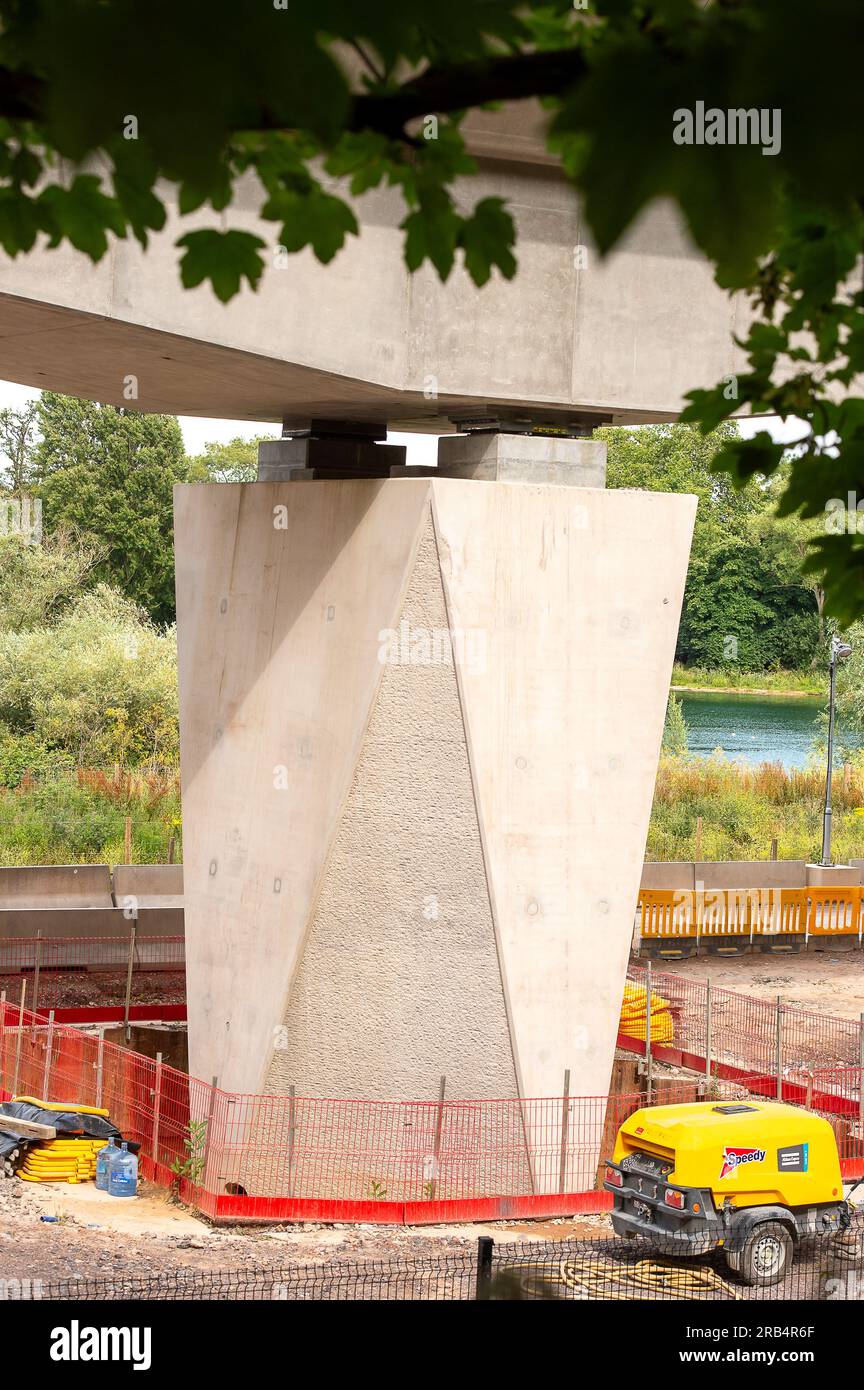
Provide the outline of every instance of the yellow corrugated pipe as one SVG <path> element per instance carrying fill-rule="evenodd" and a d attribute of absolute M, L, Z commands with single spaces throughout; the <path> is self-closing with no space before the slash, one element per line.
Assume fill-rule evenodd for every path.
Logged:
<path fill-rule="evenodd" d="M 38 1182 L 60 1182 L 77 1183 L 95 1178 L 97 1152 L 108 1142 L 103 1139 L 69 1137 L 41 1141 L 29 1149 L 23 1162 L 17 1171 L 17 1176 L 25 1181 Z"/>
<path fill-rule="evenodd" d="M 625 985 L 619 1027 L 620 1032 L 636 1039 L 644 1041 L 646 1037 L 646 986 L 628 981 Z M 671 1044 L 674 1039 L 674 1027 L 669 1002 L 652 990 L 651 997 L 651 1042 L 658 1044 Z"/>

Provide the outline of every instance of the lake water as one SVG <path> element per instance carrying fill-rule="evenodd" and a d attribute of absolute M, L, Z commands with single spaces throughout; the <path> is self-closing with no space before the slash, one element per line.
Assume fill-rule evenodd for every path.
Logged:
<path fill-rule="evenodd" d="M 800 768 L 807 764 L 814 735 L 821 731 L 819 716 L 828 701 L 817 698 L 788 698 L 681 692 L 680 696 L 687 725 L 690 753 L 708 757 L 719 747 L 728 758 L 752 763 L 776 760 L 788 768 Z"/>

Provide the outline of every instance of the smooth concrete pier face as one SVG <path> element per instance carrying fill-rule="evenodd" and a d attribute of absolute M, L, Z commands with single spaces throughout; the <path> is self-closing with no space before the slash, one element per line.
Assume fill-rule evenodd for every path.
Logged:
<path fill-rule="evenodd" d="M 572 1094 L 604 1096 L 608 1087 L 695 508 L 694 498 L 588 488 L 428 477 L 181 487 L 175 493 L 190 1071 L 236 1091 L 356 1098 L 434 1099 L 442 1074 L 452 1098 L 559 1097 L 569 1068 Z"/>

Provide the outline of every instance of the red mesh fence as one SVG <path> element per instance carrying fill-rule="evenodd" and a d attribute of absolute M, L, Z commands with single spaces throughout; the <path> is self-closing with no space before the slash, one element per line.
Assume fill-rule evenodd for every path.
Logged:
<path fill-rule="evenodd" d="M 315 1202 L 333 1211 L 333 1204 L 363 1204 L 366 1218 L 387 1214 L 394 1204 L 505 1201 L 542 1201 L 550 1213 L 569 1205 L 559 1199 L 596 1190 L 598 1170 L 623 1119 L 645 1102 L 640 1093 L 606 1097 L 431 1102 L 378 1102 L 229 1094 L 145 1057 L 8 1003 L 0 1007 L 0 1086 L 4 1093 L 104 1107 L 125 1136 L 140 1143 L 145 1173 L 164 1182 L 176 1181 L 185 1198 L 213 1216 L 239 1214 L 245 1219 L 269 1219 L 277 1201 Z M 695 1083 L 680 1083 L 663 1097 L 669 1101 L 694 1099 Z"/>
<path fill-rule="evenodd" d="M 779 1056 L 782 1071 L 796 1071 L 803 1067 L 857 1066 L 861 1060 L 862 1030 L 860 1022 L 809 1012 L 787 1004 L 761 999 L 710 986 L 710 1012 L 708 982 L 651 970 L 651 987 L 668 1002 L 673 1016 L 674 1048 L 702 1060 L 708 1056 L 749 1072 L 762 1072 L 776 1076 Z M 631 965 L 628 978 L 644 987 L 647 979 L 646 967 Z"/>
<path fill-rule="evenodd" d="M 0 1008 L 0 1088 L 4 1093 L 105 1107 L 125 1136 L 140 1143 L 144 1174 L 165 1183 L 176 1181 L 183 1197 L 214 1218 L 253 1220 L 301 1218 L 418 1221 L 473 1216 L 549 1215 L 606 1206 L 596 1178 L 624 1118 L 646 1103 L 645 1093 L 592 1097 L 463 1101 L 381 1102 L 229 1094 L 170 1067 L 8 1002 Z M 851 1046 L 842 1021 L 802 1013 L 789 1026 L 790 1061 L 782 1077 L 782 1099 L 823 1113 L 834 1128 L 843 1161 L 860 1165 L 864 1155 L 859 1067 L 817 1067 L 799 1058 L 807 1048 Z M 669 1104 L 697 1099 L 776 1093 L 770 1065 L 772 1005 L 724 992 L 729 1009 L 716 1028 L 729 1036 L 728 1054 L 750 1069 L 738 1083 L 719 1078 L 655 1080 L 654 1101 Z M 653 977 L 654 988 L 671 997 L 679 1043 L 696 1048 L 700 1040 L 699 985 L 671 976 Z"/>
<path fill-rule="evenodd" d="M 118 1007 L 124 1005 L 130 960 L 132 965 L 130 999 L 131 1003 L 186 1003 L 184 938 L 180 937 L 135 936 L 130 937 L 0 938 L 0 992 L 6 991 L 7 1001 L 19 1002 L 23 986 L 26 1006 L 33 1011 Z"/>

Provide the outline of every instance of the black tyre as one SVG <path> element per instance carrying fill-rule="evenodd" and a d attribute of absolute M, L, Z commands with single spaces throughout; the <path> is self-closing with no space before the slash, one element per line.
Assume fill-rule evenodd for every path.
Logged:
<path fill-rule="evenodd" d="M 788 1228 L 780 1222 L 768 1221 L 757 1225 L 738 1243 L 727 1249 L 727 1261 L 748 1285 L 762 1287 L 771 1286 L 782 1282 L 789 1270 L 794 1254 L 794 1243 L 792 1235 Z"/>

